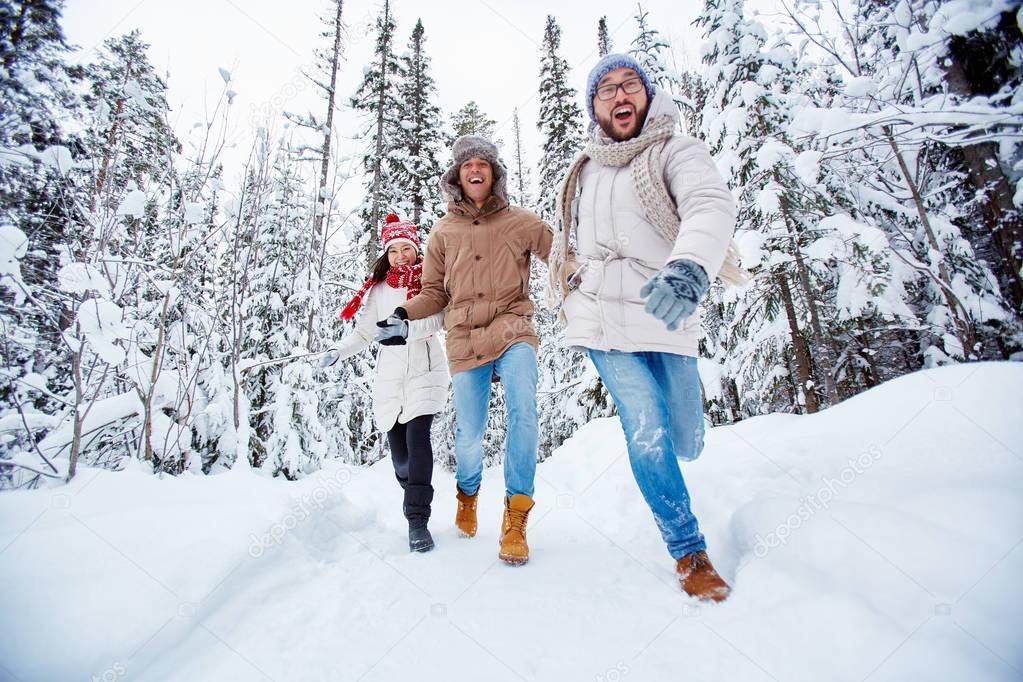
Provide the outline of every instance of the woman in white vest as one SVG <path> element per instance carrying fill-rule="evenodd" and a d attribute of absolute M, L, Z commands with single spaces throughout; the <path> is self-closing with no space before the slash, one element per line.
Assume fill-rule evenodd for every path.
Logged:
<path fill-rule="evenodd" d="M 435 333 L 442 329 L 443 312 L 423 319 L 407 322 L 407 335 L 383 341 L 377 357 L 373 399 L 376 426 L 387 434 L 396 477 L 404 492 L 404 512 L 409 524 L 409 545 L 411 551 L 426 552 L 435 546 L 427 527 L 433 495 L 432 479 L 433 455 L 430 433 L 433 417 L 444 408 L 450 380 L 445 355 Z M 368 348 L 376 338 L 377 323 L 421 290 L 422 261 L 419 235 L 415 225 L 389 213 L 381 232 L 384 252 L 373 265 L 370 276 L 340 314 L 343 319 L 351 319 L 363 308 L 353 332 L 321 359 L 321 366 L 326 367 Z"/>

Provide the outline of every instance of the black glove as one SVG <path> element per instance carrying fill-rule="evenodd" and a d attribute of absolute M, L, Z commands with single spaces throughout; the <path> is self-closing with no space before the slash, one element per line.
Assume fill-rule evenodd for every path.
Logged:
<path fill-rule="evenodd" d="M 389 317 L 376 323 L 379 329 L 375 336 L 374 340 L 378 342 L 382 345 L 405 345 L 408 334 L 408 328 L 407 313 L 403 308 L 399 307 Z"/>

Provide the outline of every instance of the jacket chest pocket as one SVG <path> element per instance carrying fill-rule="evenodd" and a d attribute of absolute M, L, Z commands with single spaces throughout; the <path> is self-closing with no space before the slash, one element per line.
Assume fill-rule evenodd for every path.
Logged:
<path fill-rule="evenodd" d="M 444 245 L 445 261 L 443 286 L 449 296 L 453 294 L 452 283 L 452 278 L 453 274 L 456 280 L 459 277 L 465 264 L 465 256 L 463 252 L 463 245 L 468 246 L 470 242 L 467 237 L 460 235 L 446 235 Z"/>
<path fill-rule="evenodd" d="M 502 239 L 498 252 L 498 265 L 502 272 L 509 273 L 509 280 L 511 271 L 517 273 L 520 291 L 528 296 L 529 250 L 523 246 L 510 239 Z"/>

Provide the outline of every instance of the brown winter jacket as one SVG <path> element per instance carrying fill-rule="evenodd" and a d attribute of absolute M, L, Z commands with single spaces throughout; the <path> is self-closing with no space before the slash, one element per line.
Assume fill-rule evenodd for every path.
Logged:
<path fill-rule="evenodd" d="M 493 195 L 479 210 L 472 201 L 449 202 L 447 214 L 433 226 L 426 251 L 421 293 L 402 305 L 410 320 L 423 319 L 447 307 L 444 317 L 447 356 L 451 374 L 477 367 L 494 360 L 515 342 L 528 342 L 536 349 L 538 340 L 532 321 L 534 306 L 529 297 L 530 253 L 534 254 L 546 263 L 552 242 L 552 232 L 549 226 L 530 210 L 512 206 Z"/>

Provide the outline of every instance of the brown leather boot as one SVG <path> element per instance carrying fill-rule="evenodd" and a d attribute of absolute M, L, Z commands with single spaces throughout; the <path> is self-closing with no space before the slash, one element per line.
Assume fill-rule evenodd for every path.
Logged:
<path fill-rule="evenodd" d="M 472 495 L 468 495 L 464 493 L 456 486 L 457 507 L 456 512 L 455 523 L 458 533 L 464 537 L 474 537 L 477 531 L 477 505 L 479 489 Z"/>
<path fill-rule="evenodd" d="M 505 508 L 502 523 L 499 558 L 507 563 L 514 565 L 525 564 L 530 556 L 526 537 L 526 527 L 529 513 L 534 505 L 532 498 L 523 494 L 516 494 L 505 498 Z"/>
<path fill-rule="evenodd" d="M 715 570 L 708 557 L 706 551 L 701 550 L 687 555 L 677 560 L 676 570 L 681 587 L 689 595 L 704 601 L 722 602 L 727 598 L 731 589 Z"/>

